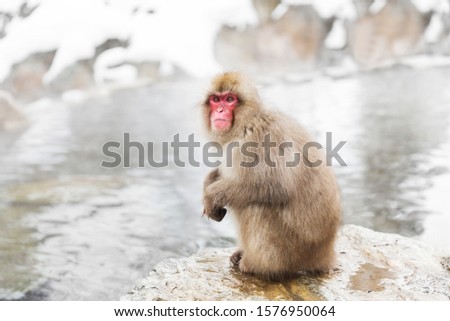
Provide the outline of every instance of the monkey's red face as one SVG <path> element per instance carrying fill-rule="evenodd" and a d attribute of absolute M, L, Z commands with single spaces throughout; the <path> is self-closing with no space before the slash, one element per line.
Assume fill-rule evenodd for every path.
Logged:
<path fill-rule="evenodd" d="M 234 115 L 234 110 L 236 106 L 239 102 L 237 95 L 230 92 L 226 92 L 224 93 L 218 93 L 214 94 L 209 97 L 210 117 L 211 126 L 214 130 L 221 131 L 226 131 L 232 127 Z"/>

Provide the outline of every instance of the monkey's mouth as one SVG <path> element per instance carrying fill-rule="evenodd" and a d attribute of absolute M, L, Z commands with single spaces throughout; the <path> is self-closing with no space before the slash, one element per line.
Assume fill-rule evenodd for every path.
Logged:
<path fill-rule="evenodd" d="M 216 129 L 224 129 L 228 128 L 231 124 L 231 120 L 227 119 L 219 118 L 213 120 L 213 124 Z"/>

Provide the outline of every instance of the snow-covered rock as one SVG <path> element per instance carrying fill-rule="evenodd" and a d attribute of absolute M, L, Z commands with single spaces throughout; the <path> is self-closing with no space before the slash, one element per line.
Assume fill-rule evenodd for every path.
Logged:
<path fill-rule="evenodd" d="M 385 65 L 389 61 L 394 60 L 400 57 L 414 54 L 418 52 L 424 32 L 430 19 L 430 15 L 422 14 L 412 3 L 406 0 L 387 2 L 375 10 L 373 8 L 378 2 L 374 3 L 370 14 L 361 17 L 351 24 L 349 35 L 350 50 L 353 57 L 358 64 L 364 68 L 370 69 Z"/>
<path fill-rule="evenodd" d="M 250 0 L 238 0 L 224 1 L 193 0 L 189 1 L 179 0 L 164 1 L 160 0 L 145 1 L 139 0 L 112 0 L 108 1 L 98 0 L 39 0 L 37 9 L 26 19 L 14 19 L 10 24 L 7 35 L 0 42 L 0 57 L 2 61 L 0 68 L 0 82 L 8 76 L 13 66 L 37 52 L 56 51 L 56 55 L 44 78 L 46 83 L 52 82 L 61 72 L 74 63 L 94 57 L 96 48 L 108 39 L 130 40 L 130 45 L 125 56 L 125 60 L 138 62 L 157 61 L 166 61 L 178 66 L 194 76 L 200 76 L 214 72 L 220 68 L 214 59 L 213 46 L 215 34 L 223 24 L 242 25 L 256 23 L 257 19 Z M 15 1 L 15 6 L 9 5 L 9 9 L 16 7 L 21 1 Z"/>
<path fill-rule="evenodd" d="M 348 41 L 352 44 L 354 58 L 363 65 L 415 52 L 422 39 L 422 34 L 432 10 L 444 19 L 434 18 L 425 35 L 426 42 L 440 49 L 437 53 L 445 53 L 449 46 L 448 26 L 449 2 L 445 0 L 411 0 L 419 9 L 414 9 L 408 0 L 385 1 L 380 0 L 189 0 L 9 0 L 0 2 L 0 86 L 10 91 L 18 98 L 35 99 L 47 90 L 61 91 L 84 88 L 105 83 L 130 83 L 143 78 L 157 79 L 186 74 L 196 77 L 210 76 L 224 69 L 240 69 L 266 73 L 264 69 L 278 73 L 289 73 L 298 69 L 309 69 L 331 63 L 337 65 L 346 58 Z M 406 14 L 409 22 L 395 14 L 386 15 L 389 6 L 403 6 L 415 12 Z M 111 49 L 99 54 L 97 49 L 112 39 L 128 44 L 120 50 Z M 347 29 L 350 24 L 356 31 L 349 34 Z M 383 36 L 383 30 L 389 30 L 389 36 Z"/>
<path fill-rule="evenodd" d="M 7 77 L 3 82 L 2 87 L 12 93 L 16 97 L 21 100 L 27 101 L 34 100 L 40 97 L 45 90 L 45 85 L 43 80 L 46 73 L 49 69 L 56 54 L 55 50 L 33 53 L 25 59 L 20 62 L 13 65 Z"/>
<path fill-rule="evenodd" d="M 250 26 L 244 29 L 225 26 L 219 31 L 215 44 L 215 52 L 218 62 L 227 69 L 235 69 L 253 73 L 267 73 L 272 74 L 310 70 L 318 65 L 325 40 L 333 21 L 329 21 L 321 17 L 312 5 L 294 5 L 288 7 L 280 17 L 256 26 Z"/>

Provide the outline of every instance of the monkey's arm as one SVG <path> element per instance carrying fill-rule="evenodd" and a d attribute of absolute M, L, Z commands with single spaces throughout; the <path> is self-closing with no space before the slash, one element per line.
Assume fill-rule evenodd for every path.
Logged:
<path fill-rule="evenodd" d="M 276 179 L 267 182 L 249 181 L 241 180 L 237 182 L 232 180 L 222 179 L 213 183 L 206 188 L 204 194 L 204 206 L 206 214 L 215 213 L 220 209 L 228 205 L 234 207 L 240 207 L 255 204 L 274 206 L 283 206 L 287 205 L 291 198 L 289 190 Z"/>
<path fill-rule="evenodd" d="M 227 210 L 224 208 L 219 208 L 217 207 L 213 210 L 208 210 L 208 212 L 205 206 L 203 213 L 205 216 L 205 214 L 210 218 L 214 220 L 219 222 L 223 219 L 226 214 Z M 203 191 L 204 195 L 207 188 L 212 184 L 216 182 L 221 179 L 219 169 L 214 169 L 207 175 L 204 181 Z M 206 204 L 205 200 L 204 202 Z M 205 199 L 205 195 L 204 198 Z"/>

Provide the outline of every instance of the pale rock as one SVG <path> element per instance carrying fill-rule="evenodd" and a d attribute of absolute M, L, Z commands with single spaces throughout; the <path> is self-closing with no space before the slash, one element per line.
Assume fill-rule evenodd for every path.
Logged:
<path fill-rule="evenodd" d="M 235 249 L 209 249 L 187 258 L 166 260 L 156 266 L 147 277 L 138 283 L 136 287 L 123 297 L 122 300 L 299 300 L 450 300 L 450 259 L 447 253 L 402 236 L 377 232 L 359 226 L 347 225 L 342 227 L 338 237 L 336 248 L 338 254 L 336 269 L 326 276 L 318 277 L 303 275 L 289 282 L 265 282 L 251 276 L 241 274 L 229 265 L 229 257 Z"/>

